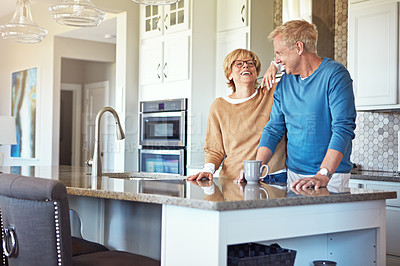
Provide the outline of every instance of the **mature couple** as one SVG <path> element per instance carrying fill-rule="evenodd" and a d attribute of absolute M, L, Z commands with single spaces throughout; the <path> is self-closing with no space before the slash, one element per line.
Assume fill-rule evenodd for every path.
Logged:
<path fill-rule="evenodd" d="M 285 68 L 285 73 L 275 88 L 271 86 L 276 69 L 272 64 L 264 76 L 261 87 L 257 89 L 257 77 L 261 69 L 258 57 L 252 52 L 241 49 L 231 52 L 224 60 L 225 75 L 234 93 L 226 97 L 216 99 L 210 108 L 205 145 L 205 154 L 206 164 L 201 172 L 188 178 L 188 180 L 198 180 L 204 177 L 212 180 L 215 171 L 223 161 L 220 176 L 234 178 L 236 182 L 244 181 L 242 160 L 260 160 L 269 165 L 271 174 L 267 177 L 279 181 L 287 180 L 292 188 L 303 189 L 313 186 L 317 189 L 328 184 L 343 188 L 348 185 L 352 165 L 350 161 L 351 141 L 354 137 L 355 121 L 356 115 L 351 77 L 345 67 L 339 63 L 327 58 L 320 58 L 316 51 L 318 33 L 315 26 L 305 21 L 296 20 L 288 22 L 274 30 L 268 37 L 273 40 L 276 62 Z M 262 86 L 268 84 L 268 89 Z"/>

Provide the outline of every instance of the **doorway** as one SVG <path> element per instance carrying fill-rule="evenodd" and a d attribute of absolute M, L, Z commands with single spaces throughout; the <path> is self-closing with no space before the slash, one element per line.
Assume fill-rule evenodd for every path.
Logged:
<path fill-rule="evenodd" d="M 82 165 L 80 153 L 80 146 L 81 140 L 80 136 L 81 126 L 81 85 L 77 84 L 61 84 L 60 123 L 60 132 L 59 165 L 70 165 L 75 166 Z"/>
<path fill-rule="evenodd" d="M 92 158 L 94 149 L 95 127 L 97 112 L 104 107 L 109 105 L 109 81 L 90 83 L 83 85 L 83 102 L 82 99 L 82 85 L 76 84 L 61 84 L 61 91 L 60 131 L 59 164 L 64 165 L 82 166 L 88 159 Z M 110 147 L 111 145 L 108 140 L 114 140 L 110 136 L 111 127 L 107 126 L 116 124 L 109 122 L 110 116 L 106 113 L 100 124 L 101 137 L 100 135 L 101 146 L 100 150 L 102 159 L 102 163 L 103 169 L 113 169 L 113 157 Z"/>

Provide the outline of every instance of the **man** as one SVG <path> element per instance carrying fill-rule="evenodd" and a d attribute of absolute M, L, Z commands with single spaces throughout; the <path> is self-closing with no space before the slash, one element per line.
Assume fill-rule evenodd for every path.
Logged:
<path fill-rule="evenodd" d="M 287 155 L 288 181 L 293 189 L 299 190 L 313 186 L 317 189 L 328 184 L 339 188 L 348 186 L 352 165 L 350 161 L 351 145 L 354 134 L 356 113 L 351 78 L 345 67 L 339 63 L 327 58 L 320 58 L 316 51 L 318 33 L 315 26 L 305 21 L 296 20 L 287 22 L 270 33 L 269 38 L 273 40 L 274 49 L 276 57 L 274 61 L 283 65 L 286 72 L 282 77 L 276 88 L 270 121 L 264 127 L 257 154 L 257 160 L 261 160 L 265 163 L 269 161 L 279 141 L 286 132 L 287 138 Z"/>

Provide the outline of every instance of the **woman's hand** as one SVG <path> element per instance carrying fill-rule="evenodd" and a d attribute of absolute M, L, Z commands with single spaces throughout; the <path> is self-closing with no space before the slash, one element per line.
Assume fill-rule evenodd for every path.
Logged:
<path fill-rule="evenodd" d="M 265 73 L 261 83 L 261 87 L 262 87 L 266 86 L 268 90 L 272 88 L 276 80 L 275 79 L 277 71 L 278 70 L 275 65 L 272 61 L 269 67 Z"/>
<path fill-rule="evenodd" d="M 234 181 L 234 183 L 239 184 L 245 182 L 247 182 L 244 175 L 244 171 L 245 170 L 241 169 L 239 175 Z"/>
<path fill-rule="evenodd" d="M 210 181 L 214 180 L 213 179 L 213 174 L 209 172 L 200 172 L 196 174 L 191 176 L 187 177 L 187 181 L 192 181 L 194 180 L 199 181 L 203 178 L 205 178 L 209 180 Z"/>

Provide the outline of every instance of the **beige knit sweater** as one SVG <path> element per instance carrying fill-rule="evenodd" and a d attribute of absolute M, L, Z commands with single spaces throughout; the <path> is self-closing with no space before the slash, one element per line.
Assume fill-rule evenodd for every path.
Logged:
<path fill-rule="evenodd" d="M 205 151 L 205 163 L 214 163 L 217 170 L 223 161 L 220 177 L 236 178 L 243 167 L 243 160 L 255 160 L 259 142 L 263 128 L 269 120 L 271 108 L 272 108 L 274 87 L 269 91 L 265 88 L 260 88 L 255 96 L 249 100 L 239 104 L 232 104 L 221 98 L 217 98 L 211 105 L 208 119 L 206 137 L 204 149 Z M 277 146 L 276 150 L 268 164 L 270 167 L 270 173 L 285 168 L 286 152 L 286 137 L 284 137 Z"/>

